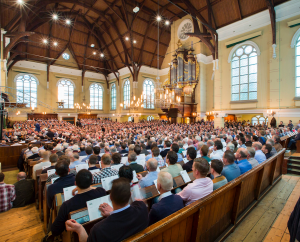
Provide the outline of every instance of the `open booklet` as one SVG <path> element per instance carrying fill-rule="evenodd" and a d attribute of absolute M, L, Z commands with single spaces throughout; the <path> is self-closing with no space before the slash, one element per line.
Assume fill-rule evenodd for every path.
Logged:
<path fill-rule="evenodd" d="M 160 193 L 157 188 L 157 179 L 153 181 L 159 194 L 160 194 Z"/>
<path fill-rule="evenodd" d="M 55 171 L 57 170 L 53 169 L 49 169 L 51 170 L 47 170 L 47 173 L 48 177 L 53 174 L 55 174 Z"/>
<path fill-rule="evenodd" d="M 80 170 L 84 169 L 88 170 L 89 167 L 88 164 L 84 163 L 83 164 L 77 165 L 75 166 L 77 174 Z"/>
<path fill-rule="evenodd" d="M 191 181 L 191 180 L 186 170 L 182 170 L 184 171 L 180 171 L 180 173 L 182 177 L 182 178 L 186 184 L 187 183 Z"/>
<path fill-rule="evenodd" d="M 66 187 L 68 188 L 63 188 L 64 197 L 64 201 L 66 201 L 72 198 L 73 197 L 72 193 L 73 189 L 77 188 L 76 187 L 75 184 L 74 186 Z"/>
<path fill-rule="evenodd" d="M 119 171 L 119 169 L 123 166 L 125 165 L 121 163 L 121 164 L 112 165 L 111 168 L 111 169 L 115 169 L 115 170 Z"/>
<path fill-rule="evenodd" d="M 112 185 L 112 181 L 119 178 L 119 175 L 114 175 L 116 176 L 112 176 L 105 178 L 103 178 L 101 179 L 102 187 L 107 191 L 111 190 Z"/>
<path fill-rule="evenodd" d="M 108 203 L 112 208 L 112 204 L 110 199 L 110 195 L 107 195 L 105 196 L 91 200 L 86 202 L 87 203 L 87 207 L 90 220 L 91 221 L 102 217 L 101 213 L 99 209 L 99 206 L 104 203 Z"/>

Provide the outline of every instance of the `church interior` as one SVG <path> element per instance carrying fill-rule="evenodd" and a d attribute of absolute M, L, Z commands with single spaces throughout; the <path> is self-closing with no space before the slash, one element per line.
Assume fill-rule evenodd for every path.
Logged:
<path fill-rule="evenodd" d="M 1 223 L 0 236 L 6 241 L 140 241 L 300 241 L 300 234 L 298 230 L 300 185 L 300 0 L 0 0 L 0 94 L 0 219 Z M 122 223 L 115 220 L 115 233 L 112 219 L 131 210 L 136 214 Z M 16 206 L 14 200 L 32 191 L 33 197 L 26 204 Z M 223 172 L 234 165 L 241 173 L 231 181 Z M 201 193 L 198 197 L 188 189 L 202 180 Z M 74 180 L 68 185 L 64 185 L 54 192 L 52 188 L 67 177 Z M 126 197 L 127 185 L 132 194 L 123 207 L 120 196 Z M 128 184 L 122 180 L 129 168 L 132 177 Z M 176 210 L 176 198 L 182 198 L 183 206 Z M 126 222 L 137 229 L 131 231 L 123 228 Z M 155 209 L 163 209 L 163 205 L 170 208 L 164 210 L 154 217 Z M 68 163 L 66 175 L 57 173 Z M 165 190 L 170 175 L 172 188 Z M 172 173 L 175 166 L 180 168 L 176 176 Z M 220 185 L 224 179 L 226 184 L 216 189 L 215 184 Z M 86 179 L 93 181 L 85 188 Z M 89 192 L 90 200 L 83 201 Z M 163 217 L 164 211 L 173 211 Z M 246 170 L 245 160 L 251 169 Z M 149 176 L 157 172 L 155 179 Z M 214 188 L 205 194 L 209 186 Z M 147 187 L 143 184 L 152 179 Z"/>

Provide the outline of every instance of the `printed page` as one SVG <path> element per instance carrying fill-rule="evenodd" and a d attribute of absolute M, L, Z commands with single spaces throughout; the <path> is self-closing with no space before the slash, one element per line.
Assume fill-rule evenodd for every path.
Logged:
<path fill-rule="evenodd" d="M 91 221 L 102 217 L 101 213 L 99 209 L 99 206 L 104 203 L 108 203 L 112 208 L 112 204 L 110 199 L 110 195 L 108 195 L 95 199 L 85 202 L 87 203 L 87 207 L 90 220 Z"/>
<path fill-rule="evenodd" d="M 160 193 L 157 188 L 157 180 L 158 179 L 154 180 L 154 183 L 159 194 L 160 194 Z"/>
<path fill-rule="evenodd" d="M 102 187 L 107 191 L 111 190 L 112 185 L 112 181 L 119 178 L 119 175 L 114 175 L 116 176 L 106 177 L 108 178 L 103 178 L 101 179 Z"/>
<path fill-rule="evenodd" d="M 188 162 L 187 158 L 183 158 L 183 162 L 186 163 Z"/>
<path fill-rule="evenodd" d="M 187 183 L 191 181 L 191 180 L 189 176 L 190 175 L 188 175 L 186 170 L 182 170 L 184 171 L 180 171 L 180 173 L 185 183 Z"/>
<path fill-rule="evenodd" d="M 46 166 L 43 166 L 42 169 L 43 170 L 50 167 L 50 165 Z"/>
<path fill-rule="evenodd" d="M 119 165 L 114 165 L 110 167 L 113 169 L 119 171 L 119 169 L 125 164 L 117 164 Z"/>
<path fill-rule="evenodd" d="M 60 177 L 55 177 L 57 178 L 52 178 L 51 180 L 51 184 L 53 184 L 55 180 L 56 180 Z"/>
<path fill-rule="evenodd" d="M 88 170 L 93 174 L 100 171 L 100 169 L 96 169 L 92 170 Z"/>
<path fill-rule="evenodd" d="M 64 201 L 66 201 L 72 198 L 73 197 L 72 193 L 73 189 L 77 188 L 76 187 L 75 184 L 74 186 L 66 187 L 68 188 L 63 188 L 64 197 Z"/>
<path fill-rule="evenodd" d="M 89 166 L 88 168 L 88 164 L 83 164 L 85 163 L 78 165 L 75 166 L 77 174 L 80 170 L 84 169 L 88 170 Z"/>
<path fill-rule="evenodd" d="M 135 170 L 132 171 L 133 177 L 133 183 L 137 183 L 138 181 L 137 174 Z"/>
<path fill-rule="evenodd" d="M 55 169 L 50 169 L 52 170 L 47 170 L 48 177 L 53 174 L 55 174 L 56 169 L 55 171 Z"/>
<path fill-rule="evenodd" d="M 143 195 L 142 197 L 141 188 L 140 190 L 139 185 L 133 185 L 131 192 L 131 197 L 133 202 L 137 199 L 144 199 Z"/>

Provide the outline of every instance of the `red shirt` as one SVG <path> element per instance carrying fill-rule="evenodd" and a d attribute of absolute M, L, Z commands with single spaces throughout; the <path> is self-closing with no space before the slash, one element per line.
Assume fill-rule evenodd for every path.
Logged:
<path fill-rule="evenodd" d="M 16 197 L 15 190 L 15 189 L 14 185 L 11 185 L 3 183 L 1 184 L 0 185 L 0 212 L 8 211 L 8 210 L 12 208 L 12 201 L 14 201 Z"/>

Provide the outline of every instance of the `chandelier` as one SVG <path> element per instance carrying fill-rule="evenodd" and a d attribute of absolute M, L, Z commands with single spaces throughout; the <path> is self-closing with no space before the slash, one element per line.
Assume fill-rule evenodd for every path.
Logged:
<path fill-rule="evenodd" d="M 81 105 L 79 103 L 75 103 L 74 106 L 76 109 L 77 114 L 79 112 L 83 112 L 89 114 L 90 114 L 91 110 L 91 105 L 89 104 L 90 105 L 85 104 L 85 95 L 83 98 L 83 101 Z"/>

